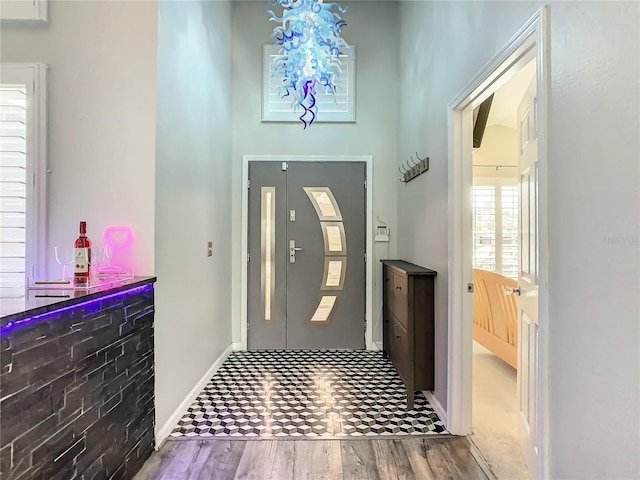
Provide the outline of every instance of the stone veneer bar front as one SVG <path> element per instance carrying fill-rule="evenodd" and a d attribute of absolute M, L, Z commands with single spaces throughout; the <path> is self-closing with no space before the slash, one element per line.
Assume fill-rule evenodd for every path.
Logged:
<path fill-rule="evenodd" d="M 154 445 L 154 277 L 137 277 L 117 284 L 83 291 L 66 290 L 72 294 L 66 299 L 39 296 L 56 294 L 53 290 L 28 291 L 30 298 L 22 311 L 4 315 L 0 320 L 1 347 L 0 354 L 0 478 L 7 480 L 36 479 L 51 480 L 132 478 L 152 452 Z"/>

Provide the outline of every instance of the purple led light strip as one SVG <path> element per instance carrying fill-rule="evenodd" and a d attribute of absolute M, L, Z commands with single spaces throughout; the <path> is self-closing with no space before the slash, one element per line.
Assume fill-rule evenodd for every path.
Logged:
<path fill-rule="evenodd" d="M 27 323 L 40 319 L 57 315 L 64 311 L 81 308 L 111 298 L 119 296 L 126 296 L 130 294 L 142 292 L 146 290 L 151 290 L 154 288 L 153 284 L 145 284 L 145 285 L 134 287 L 130 289 L 102 296 L 75 304 L 57 309 L 53 311 L 44 313 L 19 320 L 9 322 L 4 325 L 0 326 L 0 333 L 4 335 L 18 326 Z"/>

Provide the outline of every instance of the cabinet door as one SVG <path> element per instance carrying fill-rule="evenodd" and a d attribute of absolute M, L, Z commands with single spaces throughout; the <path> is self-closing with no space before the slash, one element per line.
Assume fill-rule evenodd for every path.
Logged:
<path fill-rule="evenodd" d="M 389 357 L 393 358 L 394 335 L 393 322 L 394 324 L 393 316 L 387 308 L 383 308 L 383 347 L 385 352 Z"/>
<path fill-rule="evenodd" d="M 395 275 L 384 265 L 383 272 L 383 304 L 392 314 L 394 311 L 393 301 L 394 297 L 394 279 Z"/>
<path fill-rule="evenodd" d="M 397 319 L 407 331 L 408 327 L 408 298 L 409 300 L 408 291 L 409 289 L 407 277 L 394 274 L 394 284 L 393 295 L 394 309 L 393 313 Z"/>
<path fill-rule="evenodd" d="M 393 360 L 406 385 L 413 385 L 413 352 L 409 338 L 408 332 L 397 319 L 393 323 L 394 344 L 393 347 Z"/>

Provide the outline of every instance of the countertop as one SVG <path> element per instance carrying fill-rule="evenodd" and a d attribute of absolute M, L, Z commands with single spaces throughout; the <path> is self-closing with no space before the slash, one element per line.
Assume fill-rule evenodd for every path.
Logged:
<path fill-rule="evenodd" d="M 50 312 L 68 307 L 107 295 L 114 294 L 137 287 L 142 287 L 147 284 L 151 284 L 156 281 L 156 277 L 134 277 L 114 282 L 100 284 L 86 288 L 75 288 L 71 285 L 67 288 L 59 288 L 45 287 L 37 289 L 28 288 L 25 296 L 18 298 L 10 298 L 0 297 L 0 325 L 5 325 L 10 322 Z"/>
<path fill-rule="evenodd" d="M 414 275 L 431 276 L 436 276 L 437 272 L 433 270 L 402 260 L 390 259 L 384 259 L 380 261 L 387 266 L 393 267 L 408 274 Z"/>

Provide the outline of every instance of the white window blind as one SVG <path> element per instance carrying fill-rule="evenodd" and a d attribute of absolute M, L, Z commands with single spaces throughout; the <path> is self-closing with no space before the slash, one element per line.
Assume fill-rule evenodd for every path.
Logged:
<path fill-rule="evenodd" d="M 350 45 L 353 56 L 341 55 L 342 65 L 342 72 L 336 84 L 336 90 L 334 94 L 324 93 L 320 87 L 316 97 L 317 115 L 316 122 L 355 122 L 355 93 L 356 88 L 355 73 L 355 59 L 356 49 L 355 45 Z M 275 63 L 280 47 L 275 45 L 264 45 L 263 56 L 263 102 L 262 121 L 278 121 L 297 122 L 302 110 L 295 113 L 292 104 L 292 97 L 282 97 L 280 90 L 283 76 L 275 73 L 276 63 Z"/>
<path fill-rule="evenodd" d="M 44 210 L 45 186 L 44 138 L 44 65 L 13 65 L 1 64 L 0 69 L 0 298 L 23 297 L 25 284 L 44 273 Z"/>
<path fill-rule="evenodd" d="M 27 113 L 27 87 L 23 85 L 0 84 L 0 257 L 0 282 L 5 296 L 14 296 L 20 292 L 20 287 L 25 284 L 26 264 L 27 170 Z"/>
<path fill-rule="evenodd" d="M 474 185 L 472 197 L 473 205 L 473 267 L 496 272 L 514 279 L 518 278 L 518 187 L 514 185 L 486 184 L 488 185 Z"/>
<path fill-rule="evenodd" d="M 501 235 L 501 268 L 502 274 L 517 280 L 518 276 L 518 257 L 519 253 L 518 240 L 518 187 L 515 185 L 506 186 L 504 185 L 500 187 L 500 194 Z"/>

